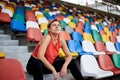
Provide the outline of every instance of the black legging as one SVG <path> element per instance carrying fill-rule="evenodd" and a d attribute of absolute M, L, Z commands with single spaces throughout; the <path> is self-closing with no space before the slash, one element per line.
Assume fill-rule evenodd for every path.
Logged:
<path fill-rule="evenodd" d="M 51 70 L 47 69 L 40 60 L 38 60 L 31 56 L 31 57 L 28 62 L 27 67 L 26 66 L 28 73 L 29 73 L 33 75 L 34 80 L 43 80 L 43 74 L 48 74 L 52 73 Z M 73 60 L 69 63 L 68 67 L 70 70 L 73 76 L 76 80 L 84 80 L 76 64 L 74 60 Z M 63 64 L 64 64 L 65 60 L 56 60 L 58 61 L 54 61 L 52 65 L 53 65 L 57 72 L 59 72 L 60 71 Z"/>

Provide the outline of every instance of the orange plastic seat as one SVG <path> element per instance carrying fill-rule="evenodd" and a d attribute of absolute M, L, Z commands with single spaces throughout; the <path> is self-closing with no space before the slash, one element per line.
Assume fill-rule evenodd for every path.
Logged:
<path fill-rule="evenodd" d="M 21 64 L 18 60 L 14 59 L 9 59 L 11 58 L 7 59 L 0 59 L 0 80 L 26 80 L 26 78 Z"/>
<path fill-rule="evenodd" d="M 109 56 L 105 54 L 100 54 L 98 57 L 98 62 L 100 66 L 100 68 L 104 70 L 111 71 L 115 74 L 113 75 L 117 75 L 120 74 L 120 69 L 116 68 L 113 64 L 112 60 L 111 60 L 110 56 Z"/>

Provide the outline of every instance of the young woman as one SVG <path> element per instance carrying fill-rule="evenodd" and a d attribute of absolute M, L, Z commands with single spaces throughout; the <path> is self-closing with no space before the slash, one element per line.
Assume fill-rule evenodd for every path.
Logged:
<path fill-rule="evenodd" d="M 63 78 L 67 75 L 67 68 L 70 69 L 71 72 L 73 76 L 76 80 L 83 80 L 83 78 L 75 62 L 74 61 L 73 59 L 72 61 L 72 56 L 71 56 L 67 46 L 66 43 L 66 42 L 60 35 L 61 28 L 60 24 L 58 20 L 54 19 L 55 20 L 50 21 L 48 25 L 48 34 L 46 34 L 38 44 L 37 44 L 35 49 L 29 60 L 27 65 L 27 69 L 28 73 L 32 74 L 34 78 L 34 80 L 43 80 L 43 74 L 52 73 L 54 77 L 54 80 L 57 80 L 58 79 L 58 75 L 57 72 L 60 72 L 60 77 Z M 58 53 L 60 48 L 62 48 L 66 56 L 66 57 L 63 61 L 63 59 L 58 60 Z"/>

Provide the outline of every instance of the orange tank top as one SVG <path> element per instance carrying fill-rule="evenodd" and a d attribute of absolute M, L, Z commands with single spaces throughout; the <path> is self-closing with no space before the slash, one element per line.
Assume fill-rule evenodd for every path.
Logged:
<path fill-rule="evenodd" d="M 54 44 L 52 39 L 51 37 L 50 43 L 49 43 L 47 48 L 45 54 L 46 59 L 52 64 L 57 56 L 58 56 L 58 54 L 60 47 L 60 38 L 58 36 L 57 42 L 58 43 Z M 37 57 L 38 51 L 40 46 L 41 45 L 37 44 L 32 54 L 32 56 L 33 56 Z"/>

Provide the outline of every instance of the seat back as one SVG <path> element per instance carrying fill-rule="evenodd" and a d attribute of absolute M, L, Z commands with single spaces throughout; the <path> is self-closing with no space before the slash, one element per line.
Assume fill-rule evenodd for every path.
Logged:
<path fill-rule="evenodd" d="M 74 31 L 72 27 L 68 26 L 64 26 L 66 27 L 64 28 L 66 32 L 68 32 L 70 34 Z"/>
<path fill-rule="evenodd" d="M 73 32 L 71 33 L 71 37 L 74 41 L 75 40 L 82 42 L 83 40 L 82 35 L 78 32 Z"/>
<path fill-rule="evenodd" d="M 115 43 L 114 44 L 117 51 L 120 51 L 120 42 L 117 42 Z"/>
<path fill-rule="evenodd" d="M 39 42 L 40 41 L 42 37 L 42 33 L 39 29 L 35 28 L 31 28 L 33 27 L 29 28 L 28 27 L 27 34 L 27 39 L 28 41 Z"/>
<path fill-rule="evenodd" d="M 116 68 L 113 63 L 109 55 L 103 54 L 102 54 L 98 56 L 98 62 L 101 69 L 105 70 L 112 71 L 115 75 L 120 74 L 120 69 Z"/>
<path fill-rule="evenodd" d="M 26 80 L 26 78 L 21 64 L 18 60 L 14 59 L 0 59 L 0 80 Z"/>
<path fill-rule="evenodd" d="M 92 42 L 93 44 L 94 42 L 94 41 L 91 34 L 87 33 L 83 33 L 83 40 L 87 40 Z"/>
<path fill-rule="evenodd" d="M 114 66 L 111 59 L 108 55 L 104 54 L 100 54 L 99 56 L 98 54 L 98 61 L 100 68 L 104 70 L 108 70 L 111 71 L 114 67 Z"/>
<path fill-rule="evenodd" d="M 115 67 L 120 68 L 120 54 L 113 54 L 112 57 L 113 65 L 114 63 Z"/>
<path fill-rule="evenodd" d="M 72 40 L 68 40 L 67 45 L 68 43 L 68 47 L 71 52 L 82 52 L 83 51 L 81 46 L 79 42 L 80 41 Z"/>
<path fill-rule="evenodd" d="M 100 69 L 96 59 L 93 55 L 82 55 L 80 60 L 81 72 L 83 76 L 96 76 L 94 75 L 98 73 Z"/>
<path fill-rule="evenodd" d="M 96 50 L 102 52 L 100 51 L 106 52 L 106 48 L 103 42 L 96 41 L 95 44 L 95 46 Z"/>
<path fill-rule="evenodd" d="M 67 42 L 67 40 L 71 40 L 71 38 L 69 34 L 70 33 L 68 33 L 65 31 L 61 31 L 61 33 L 60 33 L 63 39 L 64 38 Z"/>
<path fill-rule="evenodd" d="M 114 43 L 110 42 L 107 42 L 105 43 L 107 51 L 112 52 L 116 52 L 116 47 L 115 49 Z"/>
<path fill-rule="evenodd" d="M 92 42 L 85 40 L 83 40 L 82 43 L 83 50 L 87 52 L 95 52 L 96 51 L 93 44 L 92 43 Z"/>
<path fill-rule="evenodd" d="M 117 42 L 117 38 L 113 36 L 108 37 L 110 38 L 110 41 L 114 43 Z"/>
<path fill-rule="evenodd" d="M 102 37 L 102 41 L 105 42 L 110 42 L 109 38 L 106 34 L 102 34 L 101 37 Z"/>

